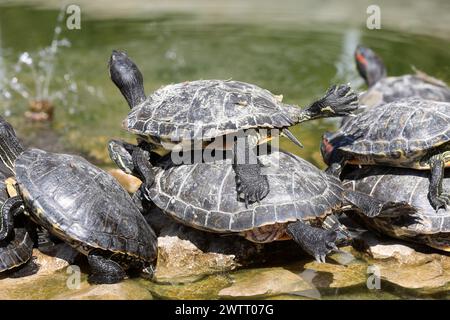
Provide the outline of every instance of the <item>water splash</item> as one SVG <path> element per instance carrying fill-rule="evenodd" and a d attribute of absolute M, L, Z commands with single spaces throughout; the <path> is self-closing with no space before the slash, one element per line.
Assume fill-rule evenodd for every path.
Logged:
<path fill-rule="evenodd" d="M 4 115 L 7 116 L 11 115 L 12 111 L 10 107 L 12 99 L 16 96 L 26 100 L 30 106 L 31 113 L 36 112 L 52 112 L 54 105 L 65 107 L 69 114 L 73 114 L 77 111 L 79 91 L 80 87 L 98 96 L 100 95 L 95 88 L 88 85 L 80 86 L 75 79 L 74 74 L 70 71 L 64 71 L 58 66 L 58 55 L 63 48 L 70 48 L 71 42 L 66 38 L 62 37 L 63 26 L 65 14 L 65 6 L 63 6 L 59 12 L 50 45 L 33 52 L 22 52 L 18 57 L 16 61 L 9 70 L 5 63 L 3 50 L 0 41 L 0 99 Z M 57 66 L 60 72 L 55 76 L 55 70 Z M 27 111 L 26 116 L 30 115 L 30 111 Z M 42 108 L 51 110 L 41 110 Z"/>
<path fill-rule="evenodd" d="M 336 72 L 335 79 L 342 81 L 346 83 L 350 83 L 354 89 L 360 88 L 363 82 L 356 69 L 353 56 L 355 50 L 357 46 L 360 42 L 361 36 L 360 31 L 356 29 L 348 29 L 344 34 L 342 42 L 342 50 L 339 59 L 335 62 Z"/>

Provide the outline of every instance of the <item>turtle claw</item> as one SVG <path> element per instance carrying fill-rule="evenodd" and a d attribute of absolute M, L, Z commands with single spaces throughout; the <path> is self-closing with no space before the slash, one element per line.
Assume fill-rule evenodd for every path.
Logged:
<path fill-rule="evenodd" d="M 325 114 L 329 116 L 346 116 L 358 108 L 358 97 L 348 85 L 338 85 L 340 86 L 332 85 L 328 90 L 325 95 L 322 99 L 318 101 L 318 107 L 321 109 L 316 111 Z"/>
<path fill-rule="evenodd" d="M 259 202 L 266 197 L 270 190 L 268 181 L 267 176 L 259 174 L 255 174 L 249 170 L 251 174 L 247 174 L 239 169 L 236 179 L 238 198 L 245 201 L 246 208 L 248 208 L 249 203 Z"/>
<path fill-rule="evenodd" d="M 317 262 L 321 263 L 325 263 L 326 256 L 336 248 L 335 242 L 337 238 L 337 233 L 333 230 L 325 230 L 317 227 L 313 227 L 301 221 L 296 222 L 292 223 L 287 226 L 287 233 L 292 237 L 294 241 L 298 243 L 304 250 L 315 258 Z"/>
<path fill-rule="evenodd" d="M 437 213 L 439 210 L 440 209 L 444 209 L 445 211 L 450 204 L 450 194 L 443 193 L 436 197 L 430 197 L 430 200 L 431 204 L 436 211 Z"/>
<path fill-rule="evenodd" d="M 315 260 L 319 263 L 326 263 L 326 255 L 316 255 L 315 258 Z"/>

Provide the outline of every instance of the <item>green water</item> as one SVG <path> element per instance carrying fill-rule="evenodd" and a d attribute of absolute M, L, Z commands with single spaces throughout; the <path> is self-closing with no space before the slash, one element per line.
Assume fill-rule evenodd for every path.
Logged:
<path fill-rule="evenodd" d="M 69 39 L 72 46 L 61 50 L 55 68 L 55 79 L 70 70 L 79 87 L 77 102 L 69 109 L 55 103 L 55 120 L 49 129 L 30 125 L 22 116 L 29 102 L 15 94 L 10 102 L 0 101 L 0 110 L 4 116 L 7 109 L 11 114 L 8 118 L 28 145 L 82 154 L 101 166 L 113 166 L 107 157 L 106 142 L 111 138 L 123 138 L 133 142 L 133 137 L 121 128 L 121 122 L 128 112 L 128 107 L 123 98 L 109 79 L 107 64 L 112 49 L 125 49 L 141 69 L 144 76 L 145 86 L 147 94 L 165 84 L 198 79 L 233 79 L 254 83 L 277 94 L 283 94 L 285 102 L 302 106 L 321 96 L 332 83 L 349 82 L 357 89 L 364 89 L 353 65 L 352 51 L 356 44 L 362 43 L 373 48 L 384 58 L 390 75 L 410 74 L 412 65 L 450 84 L 450 41 L 436 38 L 383 29 L 375 31 L 338 24 L 302 27 L 298 25 L 258 23 L 247 24 L 205 23 L 195 15 L 168 13 L 151 15 L 147 18 L 97 20 L 94 15 L 83 21 L 81 30 L 68 30 L 63 26 L 62 37 Z M 16 62 L 20 53 L 26 51 L 32 52 L 50 44 L 58 11 L 21 6 L 0 5 L 0 40 L 3 64 L 9 66 Z M 333 130 L 337 121 L 324 120 L 308 123 L 294 129 L 295 133 L 305 146 L 301 151 L 285 140 L 281 140 L 281 146 L 322 167 L 319 149 L 320 137 L 325 130 Z M 392 298 L 396 296 L 371 293 L 362 288 L 336 298 Z M 24 77 L 25 83 L 32 87 L 31 78 Z M 53 83 L 51 89 L 59 86 Z"/>

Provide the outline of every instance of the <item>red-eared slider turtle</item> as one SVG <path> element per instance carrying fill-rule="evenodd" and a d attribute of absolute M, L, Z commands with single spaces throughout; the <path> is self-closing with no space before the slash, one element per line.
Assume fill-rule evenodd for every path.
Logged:
<path fill-rule="evenodd" d="M 191 227 L 209 232 L 239 234 L 251 241 L 260 243 L 292 239 L 319 261 L 324 261 L 326 254 L 336 248 L 337 229 L 326 230 L 321 228 L 326 217 L 339 210 L 343 201 L 343 189 L 338 179 L 323 172 L 305 160 L 285 152 L 274 151 L 269 154 L 259 156 L 265 167 L 265 172 L 272 192 L 259 202 L 248 208 L 237 197 L 235 173 L 231 159 L 193 164 L 174 165 L 169 158 L 157 163 L 148 174 L 154 182 L 147 191 L 148 199 L 170 216 L 182 223 Z M 130 157 L 125 149 L 119 156 Z"/>
<path fill-rule="evenodd" d="M 417 70 L 415 75 L 407 75 L 392 77 L 387 77 L 386 68 L 381 58 L 371 49 L 359 45 L 355 51 L 355 59 L 358 71 L 365 81 L 369 89 L 360 98 L 360 103 L 368 108 L 391 102 L 399 99 L 413 97 L 437 101 L 450 102 L 450 88 L 442 81 L 429 76 Z"/>
<path fill-rule="evenodd" d="M 5 239 L 0 241 L 0 273 L 24 265 L 29 261 L 32 256 L 32 252 L 34 244 L 28 227 L 26 221 L 17 221 L 22 219 L 16 218 L 24 209 L 19 206 L 13 206 L 10 201 L 5 182 L 7 178 L 14 175 L 14 162 L 16 158 L 23 150 L 18 142 L 13 129 L 10 124 L 5 121 L 0 116 L 0 136 L 17 142 L 9 149 L 5 149 L 2 155 L 0 162 L 0 210 L 10 213 L 11 217 L 4 219 L 0 215 L 0 238 Z"/>
<path fill-rule="evenodd" d="M 396 211 L 382 212 L 375 218 L 368 218 L 364 215 L 358 215 L 368 227 L 393 237 L 420 242 L 441 250 L 450 251 L 450 210 L 441 208 L 437 213 L 431 205 L 427 197 L 429 186 L 429 180 L 426 172 L 409 169 L 373 166 L 365 166 L 361 169 L 349 170 L 343 173 L 344 187 L 364 193 L 384 202 L 391 201 L 404 201 L 416 209 L 414 214 L 406 214 L 399 206 Z M 450 172 L 446 172 L 443 181 L 443 188 L 448 190 L 450 186 Z"/>
<path fill-rule="evenodd" d="M 444 168 L 450 166 L 450 103 L 410 98 L 389 103 L 364 112 L 350 119 L 336 133 L 326 133 L 323 138 L 321 149 L 324 161 L 330 166 L 327 171 L 339 176 L 345 163 L 365 165 L 382 165 L 431 171 L 431 179 L 428 196 L 433 207 L 437 209 L 444 207 L 450 203 L 449 194 L 442 189 L 442 181 L 444 173 Z"/>
<path fill-rule="evenodd" d="M 252 84 L 229 80 L 202 80 L 173 84 L 163 87 L 146 97 L 144 91 L 142 74 L 124 52 L 113 51 L 109 63 L 111 78 L 126 99 L 131 110 L 122 127 L 138 136 L 140 143 L 146 142 L 153 153 L 164 155 L 173 150 L 192 150 L 192 145 L 199 150 L 207 146 L 217 148 L 231 148 L 235 143 L 235 135 L 241 132 L 244 140 L 248 139 L 248 143 L 242 144 L 242 151 L 247 154 L 253 151 L 254 146 L 271 138 L 280 131 L 296 143 L 301 145 L 287 128 L 298 123 L 313 119 L 328 117 L 345 116 L 357 108 L 357 98 L 348 85 L 332 86 L 323 97 L 304 109 L 282 103 L 280 98 L 266 90 Z M 255 202 L 265 197 L 269 191 L 268 179 L 261 173 L 261 165 L 255 157 L 248 157 L 235 166 L 239 196 L 247 202 Z M 267 135 L 262 133 L 261 129 L 279 129 L 270 131 Z"/>
<path fill-rule="evenodd" d="M 91 271 L 89 281 L 93 283 L 114 283 L 122 280 L 125 276 L 125 269 L 134 269 L 141 270 L 150 266 L 156 257 L 156 236 L 128 194 L 111 175 L 78 156 L 52 153 L 36 149 L 30 149 L 21 153 L 14 162 L 16 185 L 20 195 L 7 199 L 12 208 L 24 205 L 32 220 L 43 227 L 87 256 Z M 7 157 L 7 151 L 12 149 L 9 144 L 18 142 L 0 137 L 1 158 Z M 3 205 L 1 213 L 3 219 L 8 220 L 11 215 L 9 210 Z"/>

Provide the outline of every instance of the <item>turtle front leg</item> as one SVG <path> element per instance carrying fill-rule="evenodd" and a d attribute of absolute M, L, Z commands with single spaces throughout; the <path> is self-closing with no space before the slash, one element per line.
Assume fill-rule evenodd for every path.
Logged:
<path fill-rule="evenodd" d="M 334 85 L 329 88 L 325 95 L 320 99 L 311 104 L 311 105 L 302 111 L 299 118 L 299 122 L 302 122 L 314 119 L 330 117 L 336 117 L 347 116 L 349 115 L 358 108 L 358 98 L 348 85 L 340 85 L 338 86 Z"/>
<path fill-rule="evenodd" d="M 98 252 L 93 252 L 88 254 L 88 262 L 91 269 L 91 273 L 88 278 L 89 283 L 94 284 L 112 284 L 117 283 L 121 281 L 125 278 L 126 274 L 122 267 L 116 262 L 103 256 Z"/>
<path fill-rule="evenodd" d="M 249 142 L 249 138 L 246 134 L 243 139 L 238 137 L 234 144 L 234 160 L 233 165 L 236 176 L 236 182 L 238 198 L 244 200 L 247 208 L 249 203 L 257 202 L 266 197 L 270 190 L 267 176 L 262 174 L 261 170 L 263 166 L 257 158 L 257 156 L 253 151 L 256 146 L 256 142 L 252 143 Z"/>
<path fill-rule="evenodd" d="M 324 263 L 327 255 L 328 254 L 333 251 L 339 251 L 335 243 L 337 239 L 337 234 L 335 230 L 326 230 L 311 226 L 301 221 L 296 221 L 298 222 L 290 223 L 287 227 L 287 233 L 291 236 L 294 241 L 302 247 L 302 249 L 311 255 L 320 263 Z"/>
<path fill-rule="evenodd" d="M 0 219 L 0 241 L 7 239 L 12 234 L 14 227 L 14 218 L 24 211 L 22 209 L 23 202 L 20 196 L 14 196 L 6 200 L 1 208 Z"/>
<path fill-rule="evenodd" d="M 446 209 L 450 202 L 450 194 L 443 191 L 442 188 L 442 184 L 445 171 L 445 163 L 450 160 L 450 151 L 446 151 L 446 152 L 432 156 L 429 161 L 431 172 L 430 182 L 428 194 L 429 201 L 435 210 L 442 208 Z"/>

